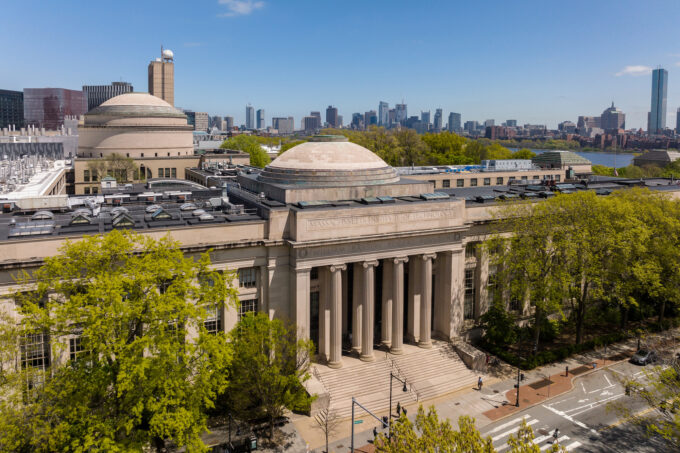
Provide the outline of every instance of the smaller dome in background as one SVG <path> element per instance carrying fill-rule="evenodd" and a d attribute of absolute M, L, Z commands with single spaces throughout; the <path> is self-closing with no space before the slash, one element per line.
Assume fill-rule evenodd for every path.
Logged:
<path fill-rule="evenodd" d="M 168 49 L 164 49 L 162 52 L 162 58 L 172 60 L 174 60 L 174 52 Z"/>

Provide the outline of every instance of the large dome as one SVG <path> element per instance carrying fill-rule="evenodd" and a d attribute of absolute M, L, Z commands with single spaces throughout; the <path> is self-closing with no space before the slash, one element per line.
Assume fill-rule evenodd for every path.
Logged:
<path fill-rule="evenodd" d="M 79 157 L 104 157 L 113 153 L 134 158 L 193 156 L 193 127 L 187 123 L 186 115 L 162 99 L 147 93 L 127 93 L 112 98 L 85 114 L 83 125 L 79 127 Z"/>
<path fill-rule="evenodd" d="M 147 93 L 126 93 L 107 100 L 99 106 L 88 112 L 85 116 L 85 124 L 96 124 L 109 123 L 121 118 L 169 118 L 173 124 L 182 119 L 186 125 L 186 115 L 162 99 Z"/>
<path fill-rule="evenodd" d="M 276 184 L 302 186 L 350 186 L 383 184 L 398 182 L 399 178 L 395 170 L 371 151 L 359 145 L 350 142 L 343 136 L 316 136 L 309 141 L 291 148 L 279 156 L 260 173 L 257 180 Z"/>

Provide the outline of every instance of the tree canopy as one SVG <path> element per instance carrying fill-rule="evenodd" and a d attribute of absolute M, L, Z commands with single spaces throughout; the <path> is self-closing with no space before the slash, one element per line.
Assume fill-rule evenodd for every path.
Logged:
<path fill-rule="evenodd" d="M 680 305 L 680 203 L 661 193 L 642 189 L 619 190 L 608 196 L 597 195 L 592 190 L 562 195 L 537 203 L 522 202 L 503 205 L 497 212 L 497 232 L 485 245 L 496 272 L 497 287 L 504 288 L 506 302 L 510 298 L 533 306 L 534 353 L 537 349 L 541 327 L 550 315 L 568 319 L 575 329 L 575 345 L 583 341 L 587 321 L 608 307 L 619 307 L 624 314 L 631 308 L 646 304 L 658 310 L 659 324 L 663 326 L 663 317 L 669 306 L 676 310 Z M 503 338 L 502 331 L 508 321 L 493 310 L 484 322 L 496 324 L 487 333 L 496 339 Z"/>
<path fill-rule="evenodd" d="M 392 425 L 390 438 L 382 433 L 378 434 L 375 443 L 377 453 L 400 453 L 423 452 L 458 453 L 493 453 L 497 452 L 490 437 L 483 438 L 476 428 L 474 419 L 465 415 L 458 419 L 458 430 L 454 429 L 448 419 L 444 420 L 440 419 L 433 405 L 427 411 L 420 405 L 414 422 L 410 421 L 403 412 Z M 533 442 L 534 438 L 533 432 L 523 419 L 519 428 L 517 435 L 511 435 L 508 441 L 509 450 L 505 450 L 511 453 L 518 453 L 541 452 L 540 447 Z M 562 446 L 552 445 L 546 452 L 559 452 L 566 451 Z"/>
<path fill-rule="evenodd" d="M 230 367 L 231 382 L 226 396 L 227 400 L 226 404 L 239 418 L 248 419 L 266 417 L 269 422 L 271 437 L 275 420 L 283 415 L 285 409 L 307 408 L 312 400 L 301 383 L 309 379 L 309 359 L 314 346 L 310 340 L 298 339 L 298 332 L 294 325 L 287 324 L 278 319 L 270 320 L 266 313 L 253 314 L 249 313 L 243 317 L 230 335 L 234 350 L 233 360 Z"/>
<path fill-rule="evenodd" d="M 250 155 L 250 165 L 261 168 L 265 167 L 270 162 L 270 158 L 262 147 L 262 139 L 258 137 L 242 134 L 230 138 L 224 141 L 220 147 L 220 148 L 238 150 L 246 152 Z"/>
<path fill-rule="evenodd" d="M 13 295 L 20 320 L 0 319 L 0 349 L 5 357 L 20 357 L 19 365 L 2 368 L 0 411 L 0 451 L 100 451 L 115 452 L 140 451 L 151 446 L 159 450 L 169 441 L 197 452 L 205 449 L 199 435 L 206 430 L 207 411 L 218 394 L 226 389 L 232 349 L 223 333 L 209 333 L 204 322 L 225 304 L 236 306 L 236 292 L 221 273 L 211 270 L 208 253 L 196 259 L 184 256 L 177 243 L 168 237 L 157 240 L 130 232 L 114 231 L 102 236 L 86 237 L 76 242 L 67 242 L 56 256 L 50 257 L 31 275 L 25 273 L 18 278 L 22 289 Z"/>

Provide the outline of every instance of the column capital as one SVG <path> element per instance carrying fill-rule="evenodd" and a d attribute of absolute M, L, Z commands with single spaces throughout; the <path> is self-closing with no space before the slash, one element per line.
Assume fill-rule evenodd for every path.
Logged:
<path fill-rule="evenodd" d="M 345 264 L 334 264 L 336 265 L 331 265 L 329 266 L 329 270 L 332 272 L 343 271 L 347 269 L 347 265 Z"/>
<path fill-rule="evenodd" d="M 409 261 L 409 258 L 407 257 L 397 257 L 392 259 L 394 264 L 405 263 Z"/>
<path fill-rule="evenodd" d="M 431 260 L 436 258 L 436 253 L 426 253 L 421 255 L 421 258 L 425 261 Z"/>
<path fill-rule="evenodd" d="M 369 261 L 364 261 L 362 264 L 362 265 L 365 269 L 370 267 L 374 267 L 378 266 L 379 262 L 376 260 L 373 260 Z"/>

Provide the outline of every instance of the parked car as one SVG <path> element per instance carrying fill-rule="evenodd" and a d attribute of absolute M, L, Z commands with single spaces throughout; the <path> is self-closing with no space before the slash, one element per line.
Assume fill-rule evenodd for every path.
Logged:
<path fill-rule="evenodd" d="M 643 366 L 644 366 L 650 363 L 656 362 L 657 358 L 657 354 L 653 351 L 644 349 L 640 349 L 630 359 L 631 363 L 637 364 Z"/>

